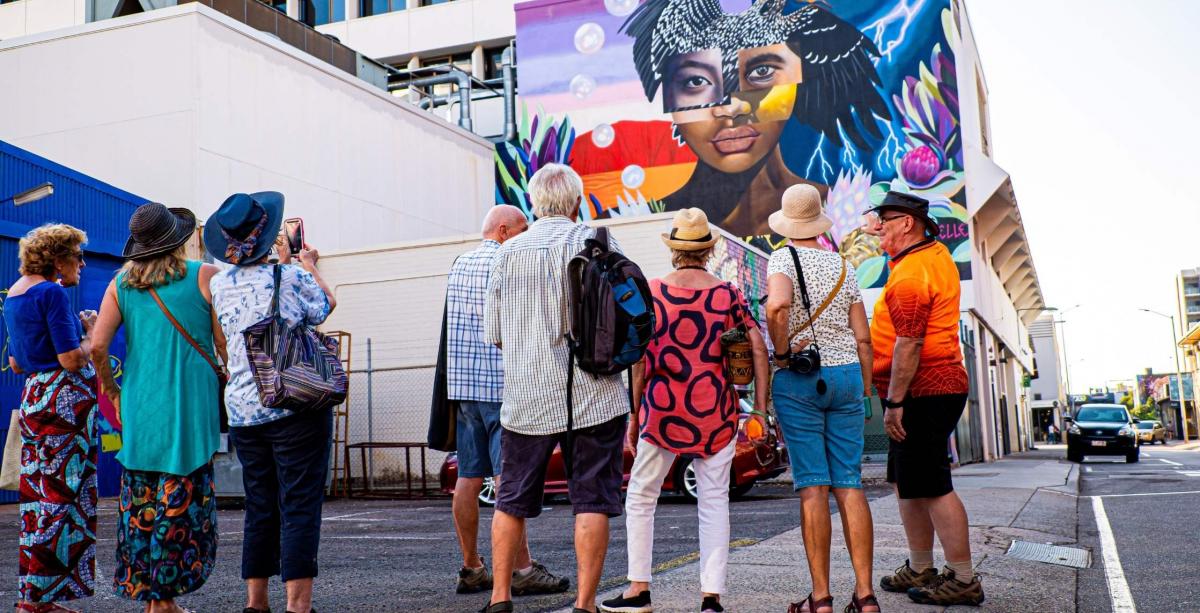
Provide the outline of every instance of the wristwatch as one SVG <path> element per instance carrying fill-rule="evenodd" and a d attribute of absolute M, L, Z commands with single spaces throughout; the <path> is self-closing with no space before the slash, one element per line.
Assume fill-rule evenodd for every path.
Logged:
<path fill-rule="evenodd" d="M 790 350 L 784 353 L 779 353 L 778 351 L 772 352 L 773 360 L 778 361 L 789 361 L 791 356 Z"/>
<path fill-rule="evenodd" d="M 903 402 L 894 402 L 885 397 L 881 397 L 880 401 L 882 406 L 886 409 L 893 408 L 902 408 L 904 404 Z"/>

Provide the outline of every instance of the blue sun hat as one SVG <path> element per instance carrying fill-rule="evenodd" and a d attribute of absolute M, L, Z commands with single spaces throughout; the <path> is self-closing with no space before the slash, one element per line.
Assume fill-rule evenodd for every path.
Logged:
<path fill-rule="evenodd" d="M 233 265 L 248 265 L 257 263 L 269 253 L 279 233 L 283 218 L 284 196 L 278 192 L 269 191 L 249 194 L 239 193 L 229 196 L 208 220 L 204 227 L 203 238 L 206 249 L 213 258 Z"/>

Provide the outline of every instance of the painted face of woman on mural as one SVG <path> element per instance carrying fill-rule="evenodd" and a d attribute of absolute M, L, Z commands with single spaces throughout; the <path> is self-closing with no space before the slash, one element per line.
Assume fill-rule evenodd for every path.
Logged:
<path fill-rule="evenodd" d="M 681 110 L 680 100 L 699 100 L 699 98 L 683 98 L 676 93 L 680 88 L 679 84 L 690 81 L 673 76 L 667 83 L 665 100 L 673 112 L 672 117 L 683 140 L 703 162 L 724 173 L 738 173 L 748 170 L 772 152 L 779 142 L 794 99 L 794 85 L 802 80 L 802 61 L 785 44 L 740 50 L 738 71 L 739 87 L 727 104 L 692 110 Z M 685 55 L 690 63 L 697 61 L 700 53 L 707 62 L 704 74 L 721 75 L 720 51 L 714 50 Z M 706 104 L 719 99 L 720 82 L 707 91 Z M 679 70 L 676 74 L 690 74 Z"/>

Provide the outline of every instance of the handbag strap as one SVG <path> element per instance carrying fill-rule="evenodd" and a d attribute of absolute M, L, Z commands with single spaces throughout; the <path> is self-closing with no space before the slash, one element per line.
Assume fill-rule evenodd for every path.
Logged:
<path fill-rule="evenodd" d="M 173 326 L 186 341 L 201 355 L 219 377 L 225 375 L 224 371 L 202 348 L 199 344 L 182 326 L 171 313 L 153 287 L 148 291 L 160 309 Z"/>
<path fill-rule="evenodd" d="M 281 280 L 281 267 L 278 263 L 273 266 L 273 272 L 274 286 L 271 310 L 272 315 L 277 319 L 280 318 L 279 300 Z"/>
<path fill-rule="evenodd" d="M 801 292 L 802 301 L 809 315 L 809 320 L 803 323 L 798 327 L 802 330 L 806 327 L 813 327 L 814 343 L 816 342 L 815 322 L 832 303 L 844 285 L 847 274 L 847 268 L 845 259 L 841 257 L 841 273 L 833 289 L 815 311 L 809 310 L 811 305 L 807 291 L 807 287 L 796 249 L 789 245 L 796 270 Z"/>

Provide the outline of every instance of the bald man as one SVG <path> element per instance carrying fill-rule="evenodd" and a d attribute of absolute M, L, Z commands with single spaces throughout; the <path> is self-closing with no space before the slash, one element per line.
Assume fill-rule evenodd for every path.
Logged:
<path fill-rule="evenodd" d="M 479 496 L 485 477 L 493 477 L 497 485 L 500 478 L 500 410 L 503 392 L 503 370 L 500 350 L 484 341 L 483 316 L 485 294 L 494 257 L 501 244 L 525 231 L 529 225 L 522 210 L 508 205 L 497 205 L 490 209 L 483 222 L 481 245 L 457 258 L 450 269 L 447 291 L 447 320 L 448 398 L 459 403 L 456 437 L 457 443 L 458 475 L 453 497 L 453 513 L 464 564 L 459 572 L 456 591 L 462 595 L 492 589 L 492 576 L 477 550 Z M 531 594 L 564 592 L 569 586 L 568 579 L 556 577 L 530 559 L 527 543 L 523 538 L 512 579 L 514 593 Z"/>

